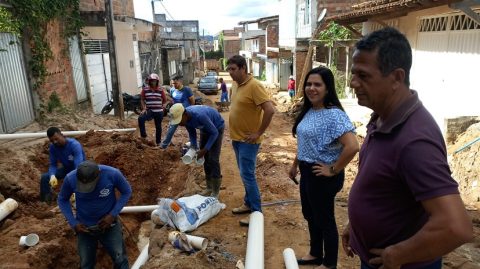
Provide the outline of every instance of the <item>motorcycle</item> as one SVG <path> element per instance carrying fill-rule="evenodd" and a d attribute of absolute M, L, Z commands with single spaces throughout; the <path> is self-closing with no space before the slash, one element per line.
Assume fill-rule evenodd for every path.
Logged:
<path fill-rule="evenodd" d="M 123 103 L 124 107 L 124 111 L 129 112 L 127 111 L 132 111 L 136 114 L 138 115 L 142 112 L 141 105 L 141 99 L 140 94 L 135 95 L 131 95 L 127 93 L 122 93 Z M 101 111 L 101 114 L 109 114 L 113 108 L 114 106 L 113 100 L 109 100 L 104 106 Z"/>

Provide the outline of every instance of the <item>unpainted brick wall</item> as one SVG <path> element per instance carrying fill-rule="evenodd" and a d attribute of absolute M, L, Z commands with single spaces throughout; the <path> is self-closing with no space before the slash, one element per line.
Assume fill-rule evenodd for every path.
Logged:
<path fill-rule="evenodd" d="M 135 17 L 134 12 L 133 0 L 112 0 L 113 11 L 114 15 L 122 15 L 134 18 Z M 103 0 L 80 0 L 80 11 L 104 11 L 105 9 L 105 1 Z"/>
<path fill-rule="evenodd" d="M 267 30 L 266 28 L 267 36 L 267 47 L 278 47 L 278 32 L 279 26 L 277 25 L 268 25 Z"/>
<path fill-rule="evenodd" d="M 69 106 L 77 104 L 77 96 L 74 84 L 72 70 L 72 66 L 70 61 L 68 44 L 65 39 L 61 34 L 61 27 L 58 21 L 51 21 L 47 27 L 47 34 L 46 38 L 49 42 L 53 57 L 45 63 L 48 72 L 43 85 L 37 89 L 41 102 L 45 105 L 47 104 L 50 96 L 53 92 L 56 92 L 60 99 L 62 104 Z"/>

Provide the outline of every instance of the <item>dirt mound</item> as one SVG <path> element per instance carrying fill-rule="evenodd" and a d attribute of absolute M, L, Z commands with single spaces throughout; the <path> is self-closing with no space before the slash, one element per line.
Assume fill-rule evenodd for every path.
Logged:
<path fill-rule="evenodd" d="M 39 202 L 39 183 L 40 175 L 48 170 L 48 139 L 37 139 L 24 144 L 14 141 L 3 143 L 0 148 L 0 192 L 3 196 L 15 199 L 19 204 L 19 208 L 0 223 L 0 239 L 2 243 L 0 250 L 1 268 L 78 268 L 78 260 L 75 236 L 56 206 Z M 88 159 L 92 159 L 99 163 L 116 167 L 125 175 L 132 187 L 133 193 L 128 205 L 145 205 L 156 204 L 159 197 L 173 197 L 190 192 L 195 192 L 200 188 L 196 182 L 203 172 L 199 166 L 185 166 L 180 162 L 181 152 L 180 145 L 161 150 L 154 147 L 151 139 L 141 139 L 135 133 L 98 132 L 90 131 L 86 135 L 75 137 L 83 146 Z M 48 126 L 60 126 L 62 130 L 97 129 L 127 127 L 135 126 L 135 119 L 129 119 L 130 126 L 118 123 L 116 118 L 108 117 L 94 117 L 90 119 L 80 118 L 68 124 L 68 116 L 58 116 L 58 121 L 47 121 L 41 124 L 37 123 L 27 127 L 23 131 L 36 131 L 44 129 Z M 136 233 L 141 221 L 150 218 L 145 214 L 121 216 L 123 223 L 129 257 L 132 265 L 138 255 Z M 31 248 L 16 248 L 20 236 L 35 232 L 40 238 L 39 244 Z M 110 258 L 102 251 L 98 251 L 99 268 L 111 268 Z M 175 140 L 180 141 L 186 140 L 186 131 L 178 130 Z M 147 123 L 147 130 L 153 130 L 153 124 Z M 168 121 L 164 121 L 164 131 Z"/>
<path fill-rule="evenodd" d="M 480 208 L 480 159 L 480 122 L 472 125 L 462 134 L 458 137 L 453 145 L 449 146 L 448 151 L 450 156 L 450 166 L 453 173 L 452 175 L 459 183 L 459 189 L 462 194 L 462 197 L 465 203 L 471 207 Z"/>

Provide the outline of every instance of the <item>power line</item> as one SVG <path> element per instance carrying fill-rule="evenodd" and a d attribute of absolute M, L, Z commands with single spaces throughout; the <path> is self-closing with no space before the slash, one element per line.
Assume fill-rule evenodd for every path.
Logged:
<path fill-rule="evenodd" d="M 160 3 L 167 14 L 170 18 L 171 20 L 175 20 L 168 10 L 167 9 L 163 3 L 163 1 L 160 1 Z"/>

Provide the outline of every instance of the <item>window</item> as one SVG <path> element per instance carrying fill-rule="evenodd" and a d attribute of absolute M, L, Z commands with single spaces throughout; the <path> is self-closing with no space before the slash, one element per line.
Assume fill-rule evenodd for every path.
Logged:
<path fill-rule="evenodd" d="M 168 27 L 164 28 L 164 31 L 168 33 L 171 33 L 172 32 L 172 28 L 171 27 Z"/>
<path fill-rule="evenodd" d="M 305 3 L 304 21 L 304 25 L 306 25 L 310 24 L 310 0 L 306 0 Z"/>

